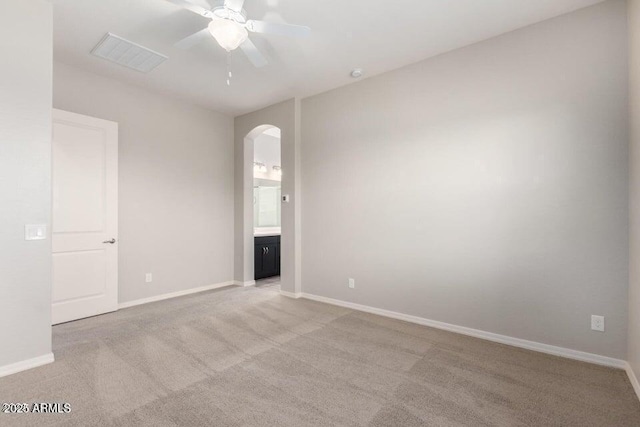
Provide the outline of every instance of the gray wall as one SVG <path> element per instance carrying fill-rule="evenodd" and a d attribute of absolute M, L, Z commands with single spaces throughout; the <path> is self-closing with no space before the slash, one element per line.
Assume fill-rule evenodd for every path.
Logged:
<path fill-rule="evenodd" d="M 1 0 L 0 5 L 0 53 L 3 59 L 0 70 L 0 324 L 3 330 L 0 345 L 0 367 L 51 353 L 51 239 L 28 242 L 24 240 L 24 224 L 50 224 L 51 186 L 50 176 L 51 146 L 52 9 L 50 4 L 42 0 Z"/>
<path fill-rule="evenodd" d="M 233 119 L 229 117 L 113 80 L 88 73 L 59 63 L 54 63 L 54 107 L 65 110 L 119 122 L 119 302 L 124 302 L 233 280 L 234 210 L 233 173 Z M 153 272 L 153 282 L 148 284 L 144 281 L 146 272 Z"/>
<path fill-rule="evenodd" d="M 262 133 L 254 139 L 254 161 L 264 163 L 267 168 L 267 172 L 253 172 L 254 178 L 257 177 L 264 179 L 280 181 L 281 177 L 277 172 L 273 170 L 273 166 L 281 166 L 281 159 L 280 138 Z"/>
<path fill-rule="evenodd" d="M 254 255 L 253 238 L 253 175 L 254 143 L 252 139 L 266 129 L 268 125 L 275 126 L 281 129 L 282 194 L 289 194 L 291 198 L 290 204 L 283 204 L 281 212 L 281 289 L 286 292 L 300 292 L 301 287 L 300 192 L 300 103 L 296 98 L 235 118 L 235 279 L 240 282 L 249 282 L 254 279 L 253 272 Z"/>
<path fill-rule="evenodd" d="M 629 308 L 628 360 L 637 377 L 640 377 L 640 0 L 629 0 L 630 72 L 630 168 L 630 271 Z"/>
<path fill-rule="evenodd" d="M 566 15 L 302 101 L 302 278 L 303 292 L 390 310 L 515 337 L 625 359 L 627 346 L 628 230 L 627 164 L 628 140 L 626 2 L 615 0 Z M 590 314 L 606 315 L 606 333 L 590 331 Z M 348 289 L 347 278 L 356 278 L 356 289 Z"/>

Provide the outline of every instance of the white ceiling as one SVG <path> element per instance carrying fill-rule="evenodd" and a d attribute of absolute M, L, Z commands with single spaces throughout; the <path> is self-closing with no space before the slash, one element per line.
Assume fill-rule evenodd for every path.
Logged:
<path fill-rule="evenodd" d="M 239 49 L 230 55 L 230 66 L 234 76 L 231 87 L 226 86 L 227 54 L 211 39 L 186 52 L 173 47 L 174 43 L 207 25 L 208 20 L 163 0 L 50 0 L 54 5 L 54 59 L 90 71 L 185 99 L 214 110 L 234 115 L 251 111 L 295 96 L 304 97 L 353 82 L 349 72 L 356 67 L 364 68 L 366 77 L 378 74 L 602 1 L 598 0 L 256 0 L 246 0 L 244 7 L 251 18 L 311 26 L 313 35 L 306 39 L 295 39 L 272 35 L 252 34 L 251 38 L 271 63 L 262 69 L 254 68 Z M 105 61 L 90 55 L 92 48 L 108 31 L 166 55 L 171 58 L 149 74 L 142 74 Z"/>

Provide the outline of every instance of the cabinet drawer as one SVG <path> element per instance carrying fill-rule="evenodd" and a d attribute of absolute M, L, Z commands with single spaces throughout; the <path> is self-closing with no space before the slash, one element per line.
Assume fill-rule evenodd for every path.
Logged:
<path fill-rule="evenodd" d="M 255 245 L 264 245 L 275 244 L 280 242 L 280 236 L 262 236 L 258 237 L 254 238 Z"/>

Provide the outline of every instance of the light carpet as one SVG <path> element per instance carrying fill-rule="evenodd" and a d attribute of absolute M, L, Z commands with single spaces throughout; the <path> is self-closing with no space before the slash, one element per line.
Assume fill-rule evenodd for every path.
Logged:
<path fill-rule="evenodd" d="M 157 426 L 434 426 L 640 426 L 640 403 L 623 371 L 560 358 L 311 301 L 290 299 L 279 295 L 277 285 L 261 288 L 227 288 L 125 309 L 118 312 L 53 327 L 55 363 L 0 379 L 0 402 L 69 402 L 72 410 L 70 414 L 0 414 L 0 425 Z"/>

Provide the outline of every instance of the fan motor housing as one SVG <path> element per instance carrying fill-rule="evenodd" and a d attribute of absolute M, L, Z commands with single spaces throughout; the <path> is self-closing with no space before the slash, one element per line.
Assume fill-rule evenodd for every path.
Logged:
<path fill-rule="evenodd" d="M 213 9 L 212 10 L 213 15 L 212 19 L 218 18 L 219 19 L 225 19 L 232 20 L 240 24 L 245 24 L 247 20 L 246 19 L 246 12 L 244 9 L 240 12 L 230 9 L 224 6 L 220 6 Z"/>

